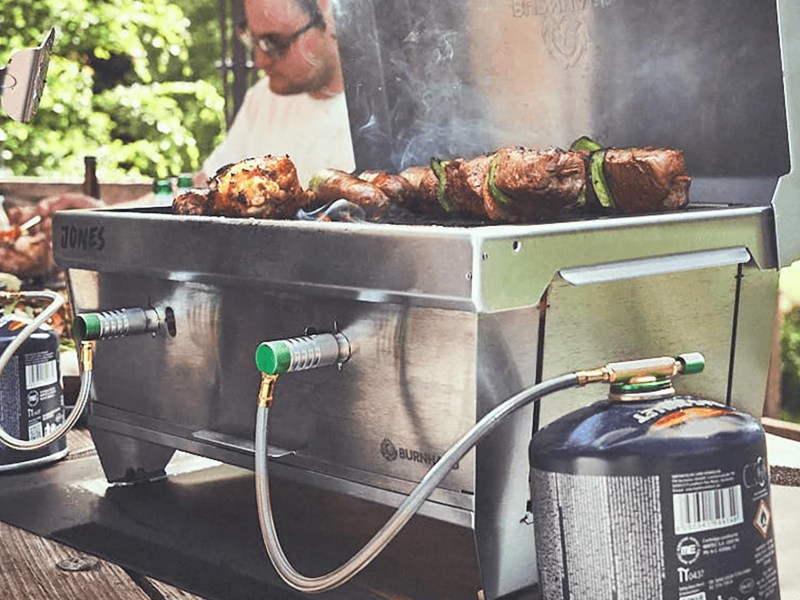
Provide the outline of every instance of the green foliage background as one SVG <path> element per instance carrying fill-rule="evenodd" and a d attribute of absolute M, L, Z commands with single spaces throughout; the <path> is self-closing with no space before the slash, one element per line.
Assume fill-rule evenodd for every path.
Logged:
<path fill-rule="evenodd" d="M 781 418 L 792 421 L 800 422 L 800 306 L 796 306 L 785 313 L 781 331 L 781 393 L 782 413 Z"/>
<path fill-rule="evenodd" d="M 224 131 L 224 103 L 214 62 L 219 60 L 219 27 L 217 23 L 217 2 L 210 0 L 178 0 L 168 3 L 158 0 L 4 0 L 0 18 L 0 64 L 5 65 L 14 51 L 39 45 L 52 25 L 58 28 L 46 84 L 39 110 L 29 124 L 21 124 L 0 113 L 0 140 L 4 139 L 1 159 L 13 175 L 83 177 L 85 154 L 98 157 L 98 176 L 101 181 L 142 180 L 198 171 L 202 160 L 220 140 Z"/>

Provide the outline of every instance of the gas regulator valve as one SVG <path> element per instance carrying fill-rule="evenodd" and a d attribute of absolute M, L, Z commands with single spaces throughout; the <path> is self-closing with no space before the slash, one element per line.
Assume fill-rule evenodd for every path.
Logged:
<path fill-rule="evenodd" d="M 320 334 L 263 342 L 256 349 L 255 359 L 258 369 L 265 375 L 278 375 L 291 372 L 306 370 L 332 365 L 342 365 L 351 357 L 351 346 L 349 340 L 342 332 Z"/>
<path fill-rule="evenodd" d="M 73 331 L 77 340 L 82 341 L 103 340 L 150 333 L 154 335 L 166 331 L 173 337 L 175 333 L 174 313 L 168 307 L 164 312 L 152 307 L 146 308 L 134 307 L 105 311 L 85 313 L 78 315 L 73 322 Z"/>

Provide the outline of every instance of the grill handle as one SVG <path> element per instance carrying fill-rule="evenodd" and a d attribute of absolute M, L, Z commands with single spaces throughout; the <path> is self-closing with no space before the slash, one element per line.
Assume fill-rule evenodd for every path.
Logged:
<path fill-rule="evenodd" d="M 601 264 L 584 267 L 561 269 L 558 274 L 568 283 L 577 286 L 616 281 L 652 275 L 660 275 L 701 269 L 750 263 L 752 257 L 747 249 L 743 247 L 728 248 L 669 255 Z"/>

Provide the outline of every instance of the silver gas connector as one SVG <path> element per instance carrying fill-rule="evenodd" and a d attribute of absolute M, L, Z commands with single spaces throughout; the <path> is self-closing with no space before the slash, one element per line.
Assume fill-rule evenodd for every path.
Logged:
<path fill-rule="evenodd" d="M 75 336 L 79 341 L 100 340 L 123 337 L 131 335 L 150 333 L 156 333 L 167 327 L 165 320 L 155 308 L 140 308 L 136 307 L 81 314 L 76 317 L 73 323 L 73 331 Z"/>
<path fill-rule="evenodd" d="M 311 369 L 336 364 L 342 364 L 350 358 L 351 352 L 350 342 L 342 332 L 313 335 L 263 342 L 257 347 L 255 357 L 256 365 L 261 372 L 267 375 L 274 375 Z"/>

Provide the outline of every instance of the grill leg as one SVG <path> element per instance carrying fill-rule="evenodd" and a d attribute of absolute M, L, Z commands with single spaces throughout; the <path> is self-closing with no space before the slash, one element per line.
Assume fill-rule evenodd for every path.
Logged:
<path fill-rule="evenodd" d="M 146 482 L 166 477 L 165 468 L 174 454 L 175 449 L 143 441 L 119 434 L 100 429 L 92 428 L 91 433 L 102 466 L 107 479 L 111 483 L 125 483 L 129 484 Z"/>

